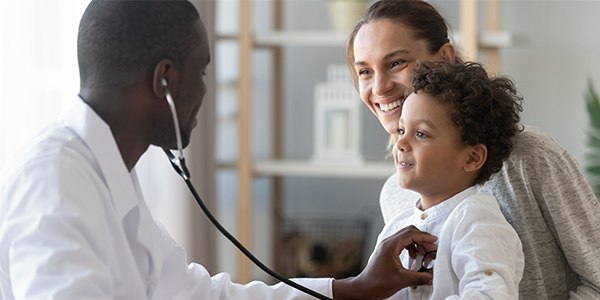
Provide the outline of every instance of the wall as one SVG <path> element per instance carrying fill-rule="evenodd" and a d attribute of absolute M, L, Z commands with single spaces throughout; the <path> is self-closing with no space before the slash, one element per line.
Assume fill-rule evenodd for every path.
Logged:
<path fill-rule="evenodd" d="M 502 52 L 504 72 L 511 75 L 517 83 L 519 89 L 525 97 L 523 118 L 525 122 L 539 127 L 545 130 L 573 154 L 580 163 L 584 163 L 585 145 L 585 132 L 588 120 L 582 95 L 586 89 L 588 76 L 594 80 L 596 88 L 600 88 L 600 37 L 599 33 L 600 23 L 600 1 L 507 1 L 503 12 L 505 28 L 520 38 L 517 45 Z"/>
<path fill-rule="evenodd" d="M 501 73 L 510 76 L 515 82 L 518 89 L 524 97 L 524 111 L 522 115 L 523 122 L 543 129 L 559 142 L 583 165 L 586 152 L 585 141 L 585 132 L 588 120 L 582 95 L 586 89 L 588 76 L 593 79 L 597 88 L 600 87 L 600 37 L 597 32 L 600 27 L 600 1 L 576 0 L 572 1 L 560 0 L 541 1 L 537 0 L 501 1 L 501 28 L 513 34 L 515 41 L 513 46 L 501 50 Z M 452 28 L 458 31 L 458 1 L 432 1 L 447 17 Z M 485 0 L 480 5 L 480 26 L 484 24 L 484 10 Z"/>
<path fill-rule="evenodd" d="M 25 144 L 46 125 L 54 121 L 71 102 L 76 101 L 79 82 L 76 55 L 76 40 L 79 18 L 86 6 L 86 2 L 73 3 L 66 0 L 32 2 L 0 1 L 0 168 Z"/>

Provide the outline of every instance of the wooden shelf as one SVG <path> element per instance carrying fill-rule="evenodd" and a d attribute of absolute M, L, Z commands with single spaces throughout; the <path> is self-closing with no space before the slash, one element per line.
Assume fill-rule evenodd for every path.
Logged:
<path fill-rule="evenodd" d="M 322 31 L 315 30 L 311 31 L 272 31 L 254 32 L 252 36 L 253 45 L 257 47 L 290 46 L 298 46 L 307 47 L 322 46 L 339 47 L 344 46 L 348 37 L 349 33 L 340 31 Z M 490 31 L 486 32 L 481 32 L 478 36 L 478 46 L 482 48 L 505 48 L 513 45 L 514 41 L 513 35 L 505 31 Z M 218 35 L 218 39 L 231 40 L 235 40 L 238 38 L 236 34 L 225 33 Z M 462 38 L 461 32 L 455 32 L 452 37 L 453 43 L 460 45 Z"/>
<path fill-rule="evenodd" d="M 348 164 L 320 163 L 311 161 L 293 160 L 269 160 L 267 161 L 259 161 L 254 164 L 254 174 L 261 176 L 286 176 L 309 177 L 349 178 L 361 178 L 386 179 L 396 171 L 392 162 L 372 162 L 356 164 Z"/>
<path fill-rule="evenodd" d="M 252 172 L 253 176 L 271 176 L 304 177 L 329 178 L 350 178 L 373 179 L 386 179 L 396 171 L 391 161 L 373 162 L 366 162 L 353 164 L 320 163 L 308 160 L 263 160 L 253 163 Z M 236 163 L 221 163 L 218 167 L 224 169 L 235 169 Z"/>
<path fill-rule="evenodd" d="M 478 46 L 481 48 L 504 48 L 512 46 L 514 43 L 514 39 L 513 35 L 508 32 L 504 31 L 490 31 L 484 32 L 478 35 Z M 461 44 L 462 37 L 461 33 L 456 33 L 452 36 L 453 42 L 457 45 Z"/>
<path fill-rule="evenodd" d="M 318 46 L 322 46 L 341 47 L 345 45 L 349 33 L 337 31 L 274 31 L 270 32 L 256 32 L 254 35 L 254 42 L 257 47 L 276 46 L 301 46 L 305 47 Z"/>

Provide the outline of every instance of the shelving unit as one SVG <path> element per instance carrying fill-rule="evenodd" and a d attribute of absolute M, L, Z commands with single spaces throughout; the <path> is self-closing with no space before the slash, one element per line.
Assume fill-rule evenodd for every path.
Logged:
<path fill-rule="evenodd" d="M 222 167 L 235 168 L 238 178 L 238 215 L 237 220 L 238 238 L 244 245 L 249 245 L 252 238 L 252 186 L 253 178 L 260 176 L 273 178 L 273 216 L 277 221 L 281 210 L 281 178 L 286 176 L 336 178 L 376 178 L 385 179 L 395 171 L 391 162 L 364 163 L 358 169 L 356 165 L 330 165 L 314 164 L 308 161 L 290 161 L 282 159 L 282 134 L 281 130 L 282 118 L 282 95 L 281 68 L 282 70 L 281 48 L 291 46 L 322 47 L 343 47 L 348 33 L 332 31 L 282 31 L 282 0 L 272 0 L 274 5 L 273 30 L 269 32 L 254 32 L 252 28 L 252 0 L 239 0 L 240 16 L 238 35 L 220 36 L 224 39 L 236 39 L 240 50 L 238 134 L 239 138 L 237 164 Z M 271 160 L 255 161 L 253 157 L 251 132 L 252 124 L 252 53 L 254 48 L 265 48 L 271 51 L 274 67 L 273 71 L 274 84 L 272 110 L 273 131 L 269 134 L 273 137 L 272 150 L 273 156 Z M 460 25 L 461 33 L 453 35 L 455 43 L 460 43 L 463 52 L 468 60 L 476 60 L 480 49 L 487 52 L 487 67 L 494 71 L 498 70 L 498 49 L 512 45 L 512 37 L 508 32 L 499 31 L 499 0 L 488 0 L 486 14 L 489 21 L 484 32 L 477 32 L 477 0 L 461 0 L 461 18 Z M 249 261 L 240 253 L 238 259 L 238 281 L 243 282 L 251 281 Z M 273 237 L 279 237 L 278 226 L 273 226 Z M 281 248 L 276 238 L 274 244 L 275 251 Z"/>

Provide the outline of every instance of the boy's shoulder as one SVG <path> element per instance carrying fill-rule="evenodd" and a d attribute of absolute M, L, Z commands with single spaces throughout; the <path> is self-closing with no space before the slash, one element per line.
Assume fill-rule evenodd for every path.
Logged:
<path fill-rule="evenodd" d="M 479 192 L 469 196 L 459 203 L 450 214 L 447 219 L 453 223 L 458 222 L 464 223 L 465 222 L 471 222 L 495 219 L 499 217 L 504 219 L 496 198 L 490 194 Z"/>

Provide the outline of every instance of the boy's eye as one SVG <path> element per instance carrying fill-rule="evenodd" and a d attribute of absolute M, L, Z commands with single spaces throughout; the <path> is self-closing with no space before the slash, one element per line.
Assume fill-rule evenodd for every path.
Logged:
<path fill-rule="evenodd" d="M 397 131 L 398 135 L 402 136 L 405 132 L 406 131 L 402 128 L 399 128 Z"/>
<path fill-rule="evenodd" d="M 418 131 L 417 130 L 416 136 L 419 138 L 426 138 L 427 136 L 428 135 L 422 132 Z"/>

